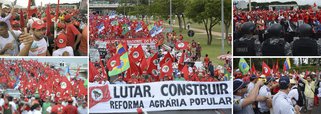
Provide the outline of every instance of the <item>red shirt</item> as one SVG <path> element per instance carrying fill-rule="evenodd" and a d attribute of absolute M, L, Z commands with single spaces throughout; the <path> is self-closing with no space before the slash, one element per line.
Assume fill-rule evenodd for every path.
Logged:
<path fill-rule="evenodd" d="M 205 65 L 207 66 L 209 62 L 209 58 L 207 57 L 205 57 L 204 60 Z"/>
<path fill-rule="evenodd" d="M 80 33 L 76 27 L 71 23 L 67 24 L 66 28 L 67 34 L 67 38 L 68 36 L 67 40 L 68 38 L 67 46 L 72 46 L 73 48 L 75 41 L 75 36 L 79 34 L 80 34 Z"/>
<path fill-rule="evenodd" d="M 70 104 L 68 104 L 64 109 L 64 111 L 63 109 L 64 114 L 77 114 L 78 112 L 77 111 L 77 107 L 74 106 Z"/>

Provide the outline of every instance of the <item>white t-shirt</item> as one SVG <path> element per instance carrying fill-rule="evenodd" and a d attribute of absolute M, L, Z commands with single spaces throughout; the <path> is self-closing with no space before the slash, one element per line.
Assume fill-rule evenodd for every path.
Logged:
<path fill-rule="evenodd" d="M 11 105 L 12 109 L 12 111 L 17 111 L 17 105 L 12 101 L 10 101 L 9 104 Z"/>
<path fill-rule="evenodd" d="M 53 52 L 52 56 L 62 56 L 65 51 L 67 51 L 69 54 L 69 56 L 74 56 L 72 47 L 71 46 L 67 46 L 64 48 L 60 48 L 54 51 Z"/>
<path fill-rule="evenodd" d="M 0 107 L 4 105 L 4 99 L 2 98 L 0 98 Z"/>
<path fill-rule="evenodd" d="M 50 106 L 46 109 L 46 113 L 47 112 L 50 114 L 51 112 L 52 107 Z"/>
<path fill-rule="evenodd" d="M 7 38 L 3 38 L 5 37 L 0 36 L 0 50 L 2 50 L 5 46 L 6 44 L 10 43 L 14 43 L 14 49 L 8 49 L 4 54 L 10 55 L 11 56 L 15 56 L 19 54 L 18 45 L 16 40 L 10 31 L 8 31 L 9 37 Z M 13 34 L 14 33 L 16 37 L 20 37 L 19 36 L 21 33 L 21 31 L 19 31 L 13 30 Z"/>
<path fill-rule="evenodd" d="M 298 101 L 299 98 L 299 94 L 297 88 L 295 90 L 294 87 L 297 87 L 295 86 L 291 88 L 290 92 L 288 93 L 288 97 L 290 98 L 293 104 L 296 104 L 296 101 Z M 292 100 L 294 98 L 295 100 Z M 295 101 L 295 100 L 297 100 Z"/>
<path fill-rule="evenodd" d="M 259 92 L 259 96 L 263 96 L 268 97 L 266 96 L 271 96 L 271 92 L 269 88 L 265 85 L 264 85 L 260 88 Z M 267 101 L 261 101 L 259 102 L 258 103 L 258 107 L 261 112 L 265 112 L 270 110 L 267 105 L 266 102 Z"/>
<path fill-rule="evenodd" d="M 37 41 L 34 40 L 32 45 L 29 51 L 29 54 L 27 55 L 32 56 L 46 56 L 47 48 L 47 43 L 45 39 L 43 37 L 41 40 Z M 20 50 L 24 48 L 25 45 L 23 44 L 20 45 Z"/>

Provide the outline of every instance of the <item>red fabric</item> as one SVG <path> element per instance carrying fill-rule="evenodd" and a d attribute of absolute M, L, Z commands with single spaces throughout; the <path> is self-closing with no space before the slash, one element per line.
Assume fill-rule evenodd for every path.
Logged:
<path fill-rule="evenodd" d="M 175 48 L 179 50 L 184 50 L 189 48 L 189 43 L 185 41 L 186 42 L 179 42 L 181 41 L 175 43 Z"/>
<path fill-rule="evenodd" d="M 130 56 L 131 56 L 133 61 L 135 62 L 139 62 L 143 59 L 145 59 L 144 51 L 143 50 L 141 45 L 137 46 L 139 47 L 133 48 L 132 49 L 129 55 Z"/>
<path fill-rule="evenodd" d="M 55 13 L 56 11 L 56 17 L 55 19 L 56 23 L 59 16 L 59 12 L 60 0 L 58 0 L 57 6 L 56 9 Z"/>
<path fill-rule="evenodd" d="M 110 69 L 110 71 L 115 67 L 120 65 L 120 58 L 119 54 L 116 54 L 110 58 L 107 62 L 107 67 L 109 71 Z M 113 64 L 115 65 L 112 65 L 112 62 L 116 62 L 114 63 Z"/>
<path fill-rule="evenodd" d="M 317 106 L 319 105 L 319 99 L 316 94 L 314 97 L 314 105 Z"/>
<path fill-rule="evenodd" d="M 172 75 L 173 71 L 172 64 L 172 60 L 170 60 L 168 61 L 162 65 L 161 66 L 160 75 L 160 79 L 163 79 L 165 77 L 163 76 L 167 76 L 172 79 L 174 78 L 172 78 L 173 76 Z"/>
<path fill-rule="evenodd" d="M 51 112 L 54 113 L 59 114 L 63 114 L 64 108 L 64 106 L 60 104 L 56 105 L 55 104 L 52 108 Z"/>
<path fill-rule="evenodd" d="M 188 67 L 186 64 L 181 71 L 184 75 L 185 80 L 191 80 L 189 78 L 189 74 Z"/>
<path fill-rule="evenodd" d="M 94 82 L 94 77 L 98 74 L 99 74 L 96 68 L 92 62 L 89 62 L 89 82 Z"/>
<path fill-rule="evenodd" d="M 69 23 L 69 25 L 68 23 L 66 27 L 67 35 L 68 39 L 67 46 L 72 46 L 73 48 L 75 41 L 75 39 L 76 35 L 81 34 L 75 26 L 71 23 Z"/>
<path fill-rule="evenodd" d="M 48 37 L 51 33 L 50 34 L 51 23 L 50 10 L 50 6 L 48 3 L 46 10 L 46 20 L 47 18 L 46 25 L 46 31 L 47 29 L 46 34 Z"/>
<path fill-rule="evenodd" d="M 256 70 L 254 65 L 253 63 L 250 70 L 252 74 L 256 74 Z"/>
<path fill-rule="evenodd" d="M 77 111 L 77 107 L 69 104 L 63 109 L 63 113 L 66 114 L 77 114 L 78 112 Z"/>
<path fill-rule="evenodd" d="M 20 11 L 20 24 L 21 28 L 24 28 L 25 26 L 25 21 L 22 9 Z"/>
<path fill-rule="evenodd" d="M 105 68 L 101 59 L 100 60 L 100 65 L 102 69 L 103 78 L 105 78 L 103 79 L 107 78 L 107 74 Z"/>
<path fill-rule="evenodd" d="M 169 52 L 167 52 L 167 53 L 164 57 L 159 63 L 161 66 L 170 60 L 173 61 L 174 61 L 173 57 L 171 56 Z"/>
<path fill-rule="evenodd" d="M 141 61 L 140 66 L 141 70 L 143 71 L 147 70 L 148 66 L 147 61 L 144 57 Z"/>
<path fill-rule="evenodd" d="M 271 70 L 269 66 L 263 61 L 262 66 L 262 74 L 264 74 L 266 76 L 270 76 L 271 72 Z"/>
<path fill-rule="evenodd" d="M 105 86 L 94 86 L 89 88 L 89 94 L 90 92 L 89 101 L 89 108 L 90 108 L 101 102 L 106 102 L 110 100 L 111 98 L 109 91 L 109 89 L 108 85 L 103 85 Z M 99 99 L 98 98 L 102 97 L 103 98 Z M 94 98 L 95 98 L 97 99 L 93 99 Z"/>

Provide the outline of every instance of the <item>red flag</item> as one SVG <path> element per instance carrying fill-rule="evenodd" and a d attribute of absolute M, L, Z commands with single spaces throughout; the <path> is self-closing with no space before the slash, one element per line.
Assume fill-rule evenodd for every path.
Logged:
<path fill-rule="evenodd" d="M 21 28 L 24 28 L 25 26 L 25 21 L 22 9 L 20 11 L 20 24 Z"/>
<path fill-rule="evenodd" d="M 140 67 L 142 71 L 143 71 L 147 70 L 148 66 L 147 61 L 145 58 L 141 60 Z"/>
<path fill-rule="evenodd" d="M 90 87 L 89 90 L 90 95 L 89 98 L 89 108 L 90 108 L 101 102 L 108 102 L 111 98 L 108 85 L 103 85 L 105 86 L 98 86 Z"/>
<path fill-rule="evenodd" d="M 178 69 L 181 70 L 182 70 L 182 69 L 184 66 L 184 62 L 186 54 L 187 53 L 183 52 L 178 62 Z"/>
<path fill-rule="evenodd" d="M 58 4 L 60 4 L 60 0 L 58 0 L 58 2 L 56 8 L 56 17 L 55 19 L 56 23 L 59 16 L 59 9 L 60 5 Z"/>
<path fill-rule="evenodd" d="M 256 74 L 256 70 L 254 64 L 252 64 L 251 69 L 252 70 L 250 70 L 252 74 Z"/>
<path fill-rule="evenodd" d="M 189 43 L 185 41 L 186 42 L 176 42 L 175 44 L 175 48 L 179 50 L 184 50 L 189 48 Z"/>
<path fill-rule="evenodd" d="M 167 53 L 164 57 L 160 62 L 160 64 L 161 66 L 170 60 L 173 61 L 174 61 L 172 56 L 171 56 L 169 52 L 167 52 Z"/>
<path fill-rule="evenodd" d="M 132 48 L 131 52 L 130 52 L 129 56 L 131 56 L 133 61 L 135 62 L 139 62 L 142 60 L 140 59 L 145 59 L 144 51 L 143 50 L 141 45 L 140 45 L 136 48 Z"/>
<path fill-rule="evenodd" d="M 149 63 L 148 69 L 147 72 L 148 73 L 154 76 L 157 76 L 157 70 L 158 72 L 157 67 L 157 61 L 158 55 L 156 52 L 153 56 L 153 57 L 150 58 Z"/>
<path fill-rule="evenodd" d="M 78 66 L 75 77 L 78 77 L 80 69 L 80 66 Z"/>
<path fill-rule="evenodd" d="M 100 60 L 100 65 L 102 69 L 103 78 L 107 78 L 107 74 L 105 70 L 105 68 L 103 64 L 101 58 Z"/>
<path fill-rule="evenodd" d="M 277 61 L 275 66 L 275 70 L 274 71 L 273 69 L 274 73 L 278 73 L 279 72 L 278 61 Z"/>
<path fill-rule="evenodd" d="M 48 37 L 51 33 L 50 34 L 51 20 L 50 9 L 50 5 L 48 3 L 46 10 L 46 21 L 47 19 L 46 24 L 46 30 L 47 28 L 46 34 Z"/>
<path fill-rule="evenodd" d="M 314 7 L 317 7 L 316 2 L 314 2 Z"/>
<path fill-rule="evenodd" d="M 189 75 L 188 66 L 186 65 L 184 65 L 183 69 L 181 71 L 184 75 L 185 80 L 189 80 Z"/>
<path fill-rule="evenodd" d="M 132 62 L 131 57 L 129 57 L 130 64 L 130 68 L 127 70 L 127 74 L 126 78 L 127 80 L 131 78 L 132 75 L 138 76 L 138 75 L 142 74 L 142 72 L 140 68 L 140 67 L 137 66 L 137 64 Z"/>
<path fill-rule="evenodd" d="M 172 64 L 172 60 L 170 60 L 168 61 L 162 65 L 161 64 L 160 75 L 160 79 L 163 79 L 165 75 L 166 76 L 171 77 L 173 80 L 172 76 L 173 77 L 172 75 L 173 71 Z"/>
<path fill-rule="evenodd" d="M 98 74 L 99 74 L 96 68 L 92 62 L 89 62 L 89 82 L 94 82 L 94 77 Z"/>
<path fill-rule="evenodd" d="M 107 65 L 106 65 L 109 71 L 110 69 L 110 72 L 113 68 L 120 65 L 120 58 L 119 54 L 116 54 L 110 58 L 107 62 Z"/>
<path fill-rule="evenodd" d="M 262 66 L 262 74 L 264 74 L 266 76 L 270 76 L 271 72 L 271 70 L 269 66 L 263 61 Z"/>

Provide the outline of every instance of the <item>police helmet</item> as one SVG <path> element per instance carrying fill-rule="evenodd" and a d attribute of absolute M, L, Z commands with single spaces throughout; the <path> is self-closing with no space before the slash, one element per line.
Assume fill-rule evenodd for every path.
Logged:
<path fill-rule="evenodd" d="M 256 27 L 254 23 L 250 22 L 246 22 L 241 26 L 241 30 L 242 34 L 249 34 L 254 33 Z"/>
<path fill-rule="evenodd" d="M 270 36 L 275 37 L 280 37 L 283 31 L 282 28 L 283 28 L 282 25 L 278 24 L 274 24 L 268 29 L 268 34 L 269 32 Z"/>
<path fill-rule="evenodd" d="M 299 37 L 308 37 L 312 36 L 313 33 L 312 28 L 309 24 L 303 24 L 301 25 L 300 25 L 298 29 Z"/>

